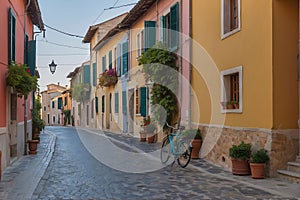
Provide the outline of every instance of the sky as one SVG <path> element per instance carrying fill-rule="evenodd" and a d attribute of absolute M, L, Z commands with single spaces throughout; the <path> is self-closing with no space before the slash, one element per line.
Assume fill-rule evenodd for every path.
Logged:
<path fill-rule="evenodd" d="M 139 2 L 137 0 L 38 0 L 44 24 L 64 32 L 84 37 L 88 30 L 89 26 L 97 24 L 129 11 L 134 5 L 130 6 L 126 6 L 119 8 L 104 10 L 114 6 L 116 7 Z M 84 62 L 89 60 L 89 44 L 85 44 L 82 42 L 82 38 L 68 36 L 60 33 L 49 28 L 45 27 L 46 30 L 45 39 L 42 33 L 36 34 L 37 46 L 37 66 L 40 76 L 39 82 L 40 90 L 43 91 L 47 89 L 47 85 L 52 83 L 57 84 L 58 82 L 63 86 L 70 85 L 70 79 L 66 78 L 69 73 Z M 53 75 L 49 69 L 49 65 L 53 60 L 57 65 L 56 71 Z"/>

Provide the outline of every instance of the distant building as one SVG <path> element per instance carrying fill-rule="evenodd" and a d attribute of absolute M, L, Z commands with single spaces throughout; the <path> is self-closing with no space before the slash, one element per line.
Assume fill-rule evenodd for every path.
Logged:
<path fill-rule="evenodd" d="M 41 92 L 42 115 L 42 119 L 45 121 L 46 125 L 63 125 L 63 111 L 64 107 L 63 102 L 63 96 L 65 96 L 66 95 L 61 95 L 66 91 L 67 87 L 62 86 L 61 87 L 59 83 L 57 84 L 51 84 L 47 85 L 47 90 Z"/>

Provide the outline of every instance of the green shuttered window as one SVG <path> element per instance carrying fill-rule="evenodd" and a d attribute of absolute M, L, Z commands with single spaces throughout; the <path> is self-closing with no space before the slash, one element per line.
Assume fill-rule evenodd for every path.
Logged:
<path fill-rule="evenodd" d="M 58 98 L 58 109 L 62 109 L 62 98 L 60 98 L 62 97 Z"/>
<path fill-rule="evenodd" d="M 144 21 L 144 25 L 145 29 L 144 27 L 145 33 L 144 31 L 145 37 L 145 41 L 144 39 L 145 45 L 144 43 L 145 50 L 149 49 L 150 48 L 154 45 L 155 45 L 156 41 L 156 21 Z"/>
<path fill-rule="evenodd" d="M 103 56 L 102 59 L 102 71 L 103 73 L 106 69 L 106 56 Z"/>
<path fill-rule="evenodd" d="M 128 43 L 127 41 L 123 43 L 122 46 L 122 75 L 127 74 L 128 70 L 128 60 L 129 62 L 128 55 Z"/>
<path fill-rule="evenodd" d="M 112 69 L 112 50 L 110 50 L 109 53 L 109 69 Z"/>
<path fill-rule="evenodd" d="M 9 11 L 9 22 L 8 39 L 9 49 L 8 53 L 9 59 L 8 57 L 9 63 L 14 62 L 15 62 L 15 58 L 16 44 L 16 18 L 12 10 L 12 8 L 10 8 Z"/>
<path fill-rule="evenodd" d="M 93 63 L 93 86 L 96 86 L 97 84 L 97 67 L 96 63 Z"/>
<path fill-rule="evenodd" d="M 115 113 L 119 113 L 119 93 L 115 93 Z"/>
<path fill-rule="evenodd" d="M 127 102 L 126 95 L 126 91 L 122 91 L 122 112 L 125 116 L 127 113 Z"/>
<path fill-rule="evenodd" d="M 96 114 L 98 114 L 99 110 L 99 106 L 98 97 L 95 97 L 95 106 Z"/>
<path fill-rule="evenodd" d="M 90 66 L 89 65 L 85 65 L 83 69 L 83 83 L 88 84 L 90 84 Z"/>
<path fill-rule="evenodd" d="M 29 66 L 30 70 L 30 74 L 33 75 L 35 74 L 36 58 L 36 42 L 35 40 L 31 40 L 30 42 L 29 40 L 28 47 L 28 56 L 27 65 Z"/>
<path fill-rule="evenodd" d="M 171 39 L 171 51 L 174 50 L 176 50 L 178 47 L 178 40 L 179 22 L 179 6 L 178 1 L 177 3 L 173 5 L 170 9 L 170 23 L 171 35 L 170 33 Z"/>
<path fill-rule="evenodd" d="M 140 112 L 141 116 L 146 117 L 147 113 L 147 89 L 146 87 L 142 87 L 141 89 L 140 87 Z"/>
<path fill-rule="evenodd" d="M 106 112 L 105 111 L 105 95 L 103 95 L 102 98 L 102 113 Z"/>

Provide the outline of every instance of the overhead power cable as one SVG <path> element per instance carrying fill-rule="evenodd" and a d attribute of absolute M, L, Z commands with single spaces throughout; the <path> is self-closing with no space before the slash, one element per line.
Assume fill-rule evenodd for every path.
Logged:
<path fill-rule="evenodd" d="M 136 5 L 138 3 L 129 3 L 131 4 L 126 4 L 118 6 L 113 6 L 105 9 L 103 10 L 108 10 L 115 9 L 128 6 Z"/>
<path fill-rule="evenodd" d="M 49 42 L 48 40 L 38 40 L 38 41 L 47 43 L 58 46 L 69 48 L 79 49 L 86 50 L 90 50 L 87 48 L 82 47 L 78 47 L 62 44 L 57 43 L 53 42 Z"/>
<path fill-rule="evenodd" d="M 44 24 L 44 26 L 48 28 L 63 34 L 73 37 L 81 38 L 81 39 L 85 37 L 83 36 L 77 35 L 65 32 L 66 31 L 62 31 L 48 25 Z"/>

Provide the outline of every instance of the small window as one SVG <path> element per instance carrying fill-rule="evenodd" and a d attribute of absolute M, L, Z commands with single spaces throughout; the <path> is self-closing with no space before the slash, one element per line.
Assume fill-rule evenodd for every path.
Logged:
<path fill-rule="evenodd" d="M 46 111 L 46 106 L 44 106 L 44 111 Z"/>
<path fill-rule="evenodd" d="M 241 66 L 230 69 L 221 72 L 221 86 L 222 90 L 221 91 L 221 112 L 233 112 L 238 113 L 242 112 L 242 66 Z"/>
<path fill-rule="evenodd" d="M 112 67 L 117 68 L 117 47 L 115 47 L 114 50 L 114 66 Z"/>
<path fill-rule="evenodd" d="M 102 58 L 102 71 L 103 73 L 106 69 L 106 56 L 105 54 Z"/>
<path fill-rule="evenodd" d="M 52 109 L 56 108 L 55 107 L 55 103 L 56 102 L 52 101 Z"/>
<path fill-rule="evenodd" d="M 142 31 L 138 33 L 137 36 L 137 57 L 140 57 L 141 56 L 143 51 L 144 51 L 144 30 L 140 30 Z"/>
<path fill-rule="evenodd" d="M 221 21 L 222 27 L 221 26 L 222 33 L 222 39 L 223 39 L 239 31 L 240 29 L 240 0 L 222 0 L 222 6 L 221 4 L 222 10 L 222 19 L 221 17 L 222 23 Z"/>

